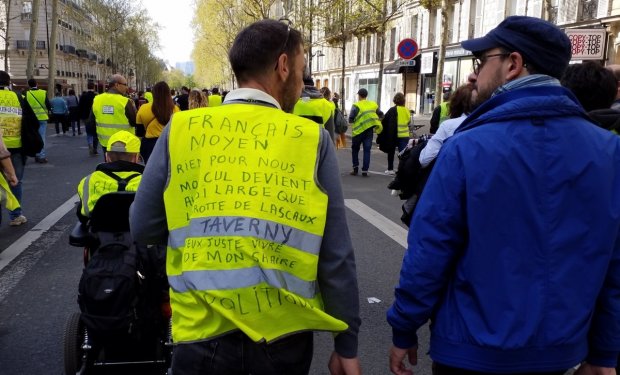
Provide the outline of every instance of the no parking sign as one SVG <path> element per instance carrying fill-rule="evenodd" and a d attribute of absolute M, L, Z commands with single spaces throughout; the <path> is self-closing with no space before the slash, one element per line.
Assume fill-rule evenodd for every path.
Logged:
<path fill-rule="evenodd" d="M 397 50 L 398 54 L 402 59 L 407 60 L 412 59 L 418 55 L 419 49 L 417 43 L 414 39 L 410 38 L 405 38 L 398 43 Z"/>

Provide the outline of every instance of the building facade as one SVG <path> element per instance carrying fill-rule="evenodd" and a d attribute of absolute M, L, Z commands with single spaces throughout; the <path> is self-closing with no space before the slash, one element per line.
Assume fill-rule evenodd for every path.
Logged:
<path fill-rule="evenodd" d="M 381 38 L 377 32 L 357 33 L 346 42 L 344 77 L 342 81 L 342 49 L 330 43 L 329 33 L 324 25 L 318 25 L 313 33 L 317 38 L 308 57 L 317 87 L 328 86 L 331 90 L 344 94 L 347 108 L 356 100 L 356 92 L 363 87 L 369 90 L 369 97 L 377 101 L 385 112 L 392 104 L 392 98 L 396 92 L 406 92 L 407 106 L 420 114 L 429 114 L 434 106 L 437 65 L 440 38 L 443 31 L 448 35 L 442 81 L 443 90 L 452 90 L 466 82 L 473 69 L 471 53 L 460 48 L 460 41 L 482 36 L 510 15 L 525 15 L 547 19 L 566 31 L 573 44 L 573 62 L 579 62 L 586 59 L 597 60 L 606 65 L 620 63 L 620 0 L 458 0 L 452 2 L 448 10 L 448 27 L 444 30 L 441 21 L 441 12 L 437 9 L 430 11 L 421 7 L 418 1 L 389 1 L 391 19 L 386 25 L 381 98 L 377 97 L 379 79 Z M 420 53 L 415 59 L 408 61 L 399 58 L 395 48 L 403 38 L 412 38 L 417 41 Z"/>
<path fill-rule="evenodd" d="M 56 48 L 55 67 L 56 71 L 55 88 L 65 94 L 72 88 L 78 95 L 87 88 L 87 83 L 91 82 L 103 90 L 106 75 L 110 62 L 94 51 L 87 48 L 88 40 L 93 37 L 91 31 L 92 20 L 88 17 L 81 6 L 81 0 L 58 0 L 58 11 L 57 40 L 55 46 L 50 46 L 50 39 L 52 16 L 52 8 L 51 1 L 41 0 L 38 17 L 38 26 L 36 34 L 35 60 L 33 76 L 38 82 L 40 87 L 47 88 L 49 69 L 49 58 L 50 48 Z M 30 41 L 30 26 L 32 22 L 33 8 L 33 1 L 10 1 L 10 6 L 8 14 L 8 28 L 5 39 L 0 39 L 0 66 L 7 67 L 16 88 L 23 88 L 27 86 L 26 70 Z M 5 8 L 0 17 L 5 26 L 7 23 L 7 13 Z"/>

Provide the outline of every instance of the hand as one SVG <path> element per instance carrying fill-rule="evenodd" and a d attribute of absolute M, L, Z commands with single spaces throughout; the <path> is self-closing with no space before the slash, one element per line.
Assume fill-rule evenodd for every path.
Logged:
<path fill-rule="evenodd" d="M 335 352 L 333 352 L 329 361 L 328 366 L 331 375 L 361 375 L 361 369 L 358 357 L 352 358 L 345 358 L 341 356 Z"/>
<path fill-rule="evenodd" d="M 390 370 L 393 374 L 398 375 L 412 375 L 414 374 L 413 370 L 408 369 L 404 363 L 405 356 L 408 356 L 409 362 L 412 366 L 417 364 L 417 346 L 407 349 L 403 349 L 392 346 L 390 350 L 389 358 L 389 362 Z"/>
<path fill-rule="evenodd" d="M 15 186 L 18 184 L 18 180 L 15 174 L 6 173 L 4 174 L 6 179 L 6 180 L 11 186 Z"/>
<path fill-rule="evenodd" d="M 584 362 L 574 374 L 575 375 L 616 375 L 615 368 L 611 368 L 595 366 Z"/>

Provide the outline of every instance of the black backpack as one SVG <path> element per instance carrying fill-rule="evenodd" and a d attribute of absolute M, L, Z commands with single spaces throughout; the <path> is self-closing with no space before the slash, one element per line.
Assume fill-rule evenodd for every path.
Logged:
<path fill-rule="evenodd" d="M 393 181 L 388 185 L 388 189 L 395 190 L 400 190 L 399 198 L 406 201 L 402 206 L 403 215 L 401 217 L 401 221 L 409 227 L 416 206 L 419 198 L 429 177 L 435 162 L 434 160 L 427 167 L 423 168 L 419 162 L 419 158 L 422 150 L 427 145 L 428 137 L 422 137 L 413 147 L 405 149 L 399 156 L 400 162 L 397 173 Z"/>
<path fill-rule="evenodd" d="M 337 134 L 341 134 L 346 133 L 346 132 L 348 128 L 348 124 L 342 112 L 338 109 L 336 109 L 335 112 L 334 119 L 335 131 Z"/>
<path fill-rule="evenodd" d="M 88 329 L 96 334 L 111 335 L 119 333 L 131 333 L 136 316 L 136 308 L 139 294 L 138 259 L 136 247 L 131 244 L 130 235 L 126 233 L 108 234 L 112 236 L 129 237 L 120 241 L 110 241 L 95 251 L 84 269 L 79 283 L 78 300 L 82 320 Z"/>

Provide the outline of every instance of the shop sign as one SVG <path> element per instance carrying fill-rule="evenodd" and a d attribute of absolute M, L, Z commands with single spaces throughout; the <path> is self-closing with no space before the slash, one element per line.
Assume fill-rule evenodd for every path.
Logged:
<path fill-rule="evenodd" d="M 566 29 L 565 31 L 571 43 L 572 55 L 572 60 L 600 60 L 604 59 L 606 33 L 606 29 Z"/>
<path fill-rule="evenodd" d="M 421 63 L 420 74 L 432 74 L 433 72 L 433 66 L 434 52 L 426 52 L 421 54 Z"/>

